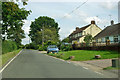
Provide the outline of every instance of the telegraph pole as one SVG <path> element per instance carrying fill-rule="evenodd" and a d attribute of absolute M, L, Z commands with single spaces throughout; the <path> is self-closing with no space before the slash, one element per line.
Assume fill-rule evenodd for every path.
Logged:
<path fill-rule="evenodd" d="M 44 45 L 44 23 L 42 26 L 42 48 Z"/>

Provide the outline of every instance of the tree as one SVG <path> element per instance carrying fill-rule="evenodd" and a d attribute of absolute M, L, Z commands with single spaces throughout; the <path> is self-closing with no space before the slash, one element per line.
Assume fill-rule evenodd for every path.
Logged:
<path fill-rule="evenodd" d="M 58 33 L 60 28 L 58 27 L 58 23 L 55 22 L 55 20 L 49 17 L 45 16 L 40 16 L 39 18 L 35 19 L 35 21 L 31 23 L 30 28 L 30 34 L 29 35 L 33 43 L 34 42 L 37 44 L 42 44 L 42 38 L 44 38 L 44 41 L 47 42 L 48 40 L 57 41 L 59 38 L 59 34 Z"/>
<path fill-rule="evenodd" d="M 84 39 L 85 42 L 88 46 L 90 42 L 92 42 L 93 39 L 92 36 L 93 35 L 87 34 Z"/>
<path fill-rule="evenodd" d="M 21 39 L 25 38 L 24 30 L 22 30 L 23 22 L 21 21 L 15 21 L 14 27 L 10 27 L 7 32 L 7 36 L 8 34 L 7 38 L 13 40 L 11 41 L 15 41 L 19 47 L 20 44 L 21 45 L 22 40 Z"/>
<path fill-rule="evenodd" d="M 25 38 L 24 33 L 24 31 L 22 29 L 23 24 L 24 24 L 22 20 L 28 19 L 27 18 L 27 17 L 30 13 L 32 11 L 28 11 L 24 9 L 26 8 L 19 8 L 19 5 L 17 3 L 13 2 L 2 2 L 2 11 L 3 9 L 2 16 L 2 34 L 6 36 L 7 36 L 8 39 L 12 39 L 10 40 L 16 41 L 17 44 L 21 44 L 21 39 L 24 38 Z M 28 3 L 24 2 L 23 1 L 23 5 L 25 5 Z M 5 40 L 5 37 L 3 37 L 3 40 Z"/>
<path fill-rule="evenodd" d="M 69 43 L 69 37 L 65 38 L 61 41 L 63 42 L 65 42 Z"/>

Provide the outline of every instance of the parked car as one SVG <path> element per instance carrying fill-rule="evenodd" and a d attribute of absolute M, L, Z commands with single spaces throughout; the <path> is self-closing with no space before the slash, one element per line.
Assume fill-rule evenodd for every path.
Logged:
<path fill-rule="evenodd" d="M 58 53 L 59 50 L 57 46 L 55 45 L 49 45 L 47 48 L 47 53 L 51 53 L 50 52 L 54 53 Z"/>

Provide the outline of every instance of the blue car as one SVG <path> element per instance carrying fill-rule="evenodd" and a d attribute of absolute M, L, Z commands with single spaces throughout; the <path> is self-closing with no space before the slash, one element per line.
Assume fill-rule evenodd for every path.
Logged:
<path fill-rule="evenodd" d="M 58 53 L 59 50 L 57 46 L 55 45 L 49 45 L 47 48 L 47 53 L 51 53 L 50 52 L 54 53 Z"/>

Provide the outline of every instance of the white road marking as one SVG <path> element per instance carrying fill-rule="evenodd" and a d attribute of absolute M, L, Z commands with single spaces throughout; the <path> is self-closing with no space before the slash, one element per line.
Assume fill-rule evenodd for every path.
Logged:
<path fill-rule="evenodd" d="M 84 67 L 83 68 L 87 70 L 88 70 L 88 68 Z"/>
<path fill-rule="evenodd" d="M 96 71 L 94 72 L 102 75 L 104 75 L 102 73 Z"/>
<path fill-rule="evenodd" d="M 15 59 L 19 54 L 20 56 L 20 53 L 24 50 L 21 50 L 18 54 L 7 63 L 0 71 L 1 74 L 5 68 Z"/>
<path fill-rule="evenodd" d="M 68 63 L 72 63 L 70 61 L 66 61 Z"/>

